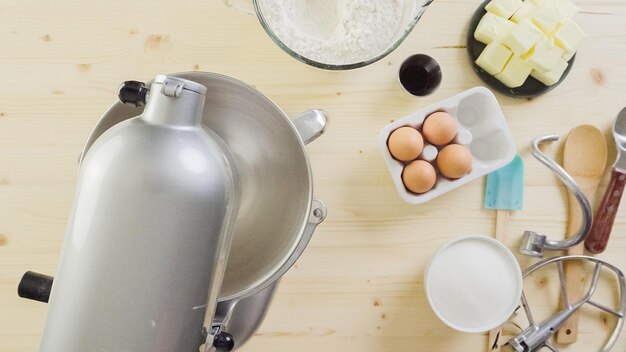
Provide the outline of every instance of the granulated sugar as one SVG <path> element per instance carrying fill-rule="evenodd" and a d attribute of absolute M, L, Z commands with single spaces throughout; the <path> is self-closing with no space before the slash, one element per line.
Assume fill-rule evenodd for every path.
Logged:
<path fill-rule="evenodd" d="M 274 33 L 285 45 L 298 54 L 307 58 L 321 63 L 337 65 L 357 63 L 371 59 L 381 54 L 394 43 L 405 30 L 412 15 L 416 10 L 416 0 L 264 0 L 259 2 L 266 21 Z"/>
<path fill-rule="evenodd" d="M 446 323 L 451 323 L 461 330 L 477 332 L 486 331 L 501 324 L 510 316 L 517 305 L 521 292 L 521 272 L 515 259 L 509 251 L 494 241 L 485 237 L 476 236 L 463 239 L 446 247 L 439 252 L 433 260 L 427 272 L 426 283 L 429 299 L 433 308 Z"/>

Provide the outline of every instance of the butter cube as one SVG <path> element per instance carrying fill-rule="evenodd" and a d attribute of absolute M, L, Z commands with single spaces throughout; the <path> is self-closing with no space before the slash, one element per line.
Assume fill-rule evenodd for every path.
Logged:
<path fill-rule="evenodd" d="M 552 32 L 564 18 L 551 1 L 539 7 L 538 7 L 531 18 L 534 24 L 542 30 L 547 33 Z"/>
<path fill-rule="evenodd" d="M 585 37 L 585 34 L 575 22 L 570 20 L 563 24 L 552 34 L 556 44 L 567 52 L 575 50 Z"/>
<path fill-rule="evenodd" d="M 565 20 L 569 20 L 573 18 L 578 12 L 579 11 L 578 7 L 569 0 L 553 0 L 555 6 L 557 10 Z"/>
<path fill-rule="evenodd" d="M 558 64 L 553 70 L 546 72 L 540 72 L 536 70 L 532 70 L 531 76 L 541 82 L 547 86 L 555 85 L 561 78 L 568 66 L 568 63 L 564 60 L 559 60 Z"/>
<path fill-rule="evenodd" d="M 474 34 L 475 39 L 483 43 L 488 44 L 499 38 L 501 38 L 509 32 L 515 25 L 515 23 L 501 17 L 495 15 L 491 13 L 486 13 L 479 23 L 476 30 Z"/>
<path fill-rule="evenodd" d="M 535 70 L 542 72 L 550 71 L 554 69 L 562 58 L 565 53 L 561 48 L 555 45 L 553 39 L 543 36 L 529 52 L 522 57 L 529 66 Z"/>
<path fill-rule="evenodd" d="M 577 48 L 566 53 L 562 56 L 562 59 L 569 62 L 576 53 L 577 52 Z"/>
<path fill-rule="evenodd" d="M 524 19 L 529 18 L 537 8 L 537 6 L 533 3 L 528 0 L 526 0 L 522 5 L 515 13 L 512 17 L 511 20 L 516 23 L 520 22 Z"/>
<path fill-rule="evenodd" d="M 492 13 L 505 19 L 509 19 L 522 5 L 523 1 L 521 0 L 492 0 L 485 8 L 487 11 Z"/>
<path fill-rule="evenodd" d="M 528 19 L 524 19 L 507 34 L 502 40 L 503 44 L 510 48 L 514 54 L 520 56 L 528 52 L 539 40 L 543 36 L 543 32 Z"/>
<path fill-rule="evenodd" d="M 528 65 L 520 58 L 516 56 L 512 56 L 509 61 L 501 72 L 495 75 L 495 77 L 508 87 L 511 88 L 515 88 L 523 85 L 529 76 L 532 70 L 532 68 Z"/>
<path fill-rule="evenodd" d="M 491 75 L 495 75 L 501 72 L 504 67 L 512 55 L 511 51 L 503 45 L 496 41 L 494 41 L 486 46 L 481 54 L 476 61 L 476 64 L 482 68 Z"/>

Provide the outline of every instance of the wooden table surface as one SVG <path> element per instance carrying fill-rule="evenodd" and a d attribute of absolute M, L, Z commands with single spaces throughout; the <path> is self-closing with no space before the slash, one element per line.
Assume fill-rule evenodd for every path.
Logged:
<path fill-rule="evenodd" d="M 54 0 L 24 1 L 1 0 L 0 5 L 0 143 L 0 352 L 36 352 L 44 325 L 47 305 L 17 298 L 16 287 L 26 269 L 54 274 L 76 184 L 77 157 L 90 131 L 102 113 L 115 100 L 118 84 L 127 79 L 149 80 L 157 74 L 193 70 L 220 72 L 252 84 L 294 116 L 309 108 L 326 109 L 331 120 L 326 134 L 308 147 L 314 173 L 315 195 L 327 203 L 329 214 L 296 266 L 284 278 L 263 326 L 242 351 L 303 352 L 324 350 L 349 352 L 386 351 L 486 351 L 486 336 L 458 333 L 441 323 L 430 310 L 424 295 L 422 273 L 431 254 L 446 241 L 461 235 L 494 233 L 494 211 L 483 210 L 484 179 L 480 179 L 422 206 L 405 205 L 396 193 L 378 147 L 378 133 L 387 123 L 429 104 L 482 84 L 470 67 L 464 45 L 468 20 L 479 2 L 466 0 L 436 0 L 404 44 L 384 60 L 365 68 L 348 72 L 329 72 L 313 69 L 290 58 L 269 39 L 255 18 L 227 8 L 219 0 L 139 1 Z M 515 100 L 497 94 L 527 168 L 524 210 L 512 214 L 508 246 L 516 247 L 524 230 L 546 231 L 551 237 L 563 235 L 566 222 L 566 192 L 553 175 L 530 156 L 528 145 L 533 137 L 554 132 L 564 137 L 576 125 L 590 123 L 608 133 L 613 120 L 626 102 L 626 2 L 622 0 L 576 0 L 582 11 L 576 19 L 588 34 L 568 79 L 548 96 L 530 100 Z M 400 91 L 395 74 L 402 59 L 413 53 L 427 53 L 441 62 L 444 78 L 440 90 L 427 98 L 412 98 Z M 581 328 L 579 343 L 563 350 L 594 352 L 608 330 L 604 315 L 591 310 Z M 600 257 L 626 270 L 626 206 L 621 208 L 609 247 Z M 556 281 L 556 274 L 530 279 L 526 287 L 544 310 L 558 302 L 539 289 Z M 561 160 L 561 143 L 548 147 L 547 152 Z M 626 350 L 626 335 L 620 339 L 614 351 Z M 609 161 L 616 156 L 611 140 Z M 519 258 L 524 267 L 535 260 Z"/>

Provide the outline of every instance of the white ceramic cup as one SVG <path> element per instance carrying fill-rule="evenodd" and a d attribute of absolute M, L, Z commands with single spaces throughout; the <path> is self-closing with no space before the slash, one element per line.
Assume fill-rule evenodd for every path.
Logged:
<path fill-rule="evenodd" d="M 469 236 L 452 240 L 438 250 L 427 267 L 424 277 L 425 292 L 431 307 L 440 320 L 452 328 L 463 332 L 480 333 L 488 331 L 501 325 L 509 319 L 519 305 L 523 283 L 522 273 L 519 264 L 511 251 L 503 243 L 486 236 Z"/>

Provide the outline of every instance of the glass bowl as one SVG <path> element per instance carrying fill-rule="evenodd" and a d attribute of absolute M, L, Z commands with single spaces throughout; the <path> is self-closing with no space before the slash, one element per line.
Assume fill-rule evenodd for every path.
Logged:
<path fill-rule="evenodd" d="M 307 57 L 295 51 L 286 44 L 279 37 L 272 28 L 265 15 L 263 9 L 264 0 L 224 0 L 228 6 L 237 8 L 245 12 L 256 14 L 263 28 L 273 41 L 284 51 L 294 58 L 304 63 L 321 69 L 330 70 L 347 70 L 354 69 L 366 66 L 380 60 L 395 50 L 406 38 L 411 32 L 418 22 L 428 6 L 432 3 L 433 0 L 411 0 L 416 2 L 416 7 L 412 14 L 410 14 L 401 26 L 401 28 L 395 35 L 393 40 L 383 51 L 372 57 L 362 61 L 345 64 L 331 64 L 317 61 Z"/>

